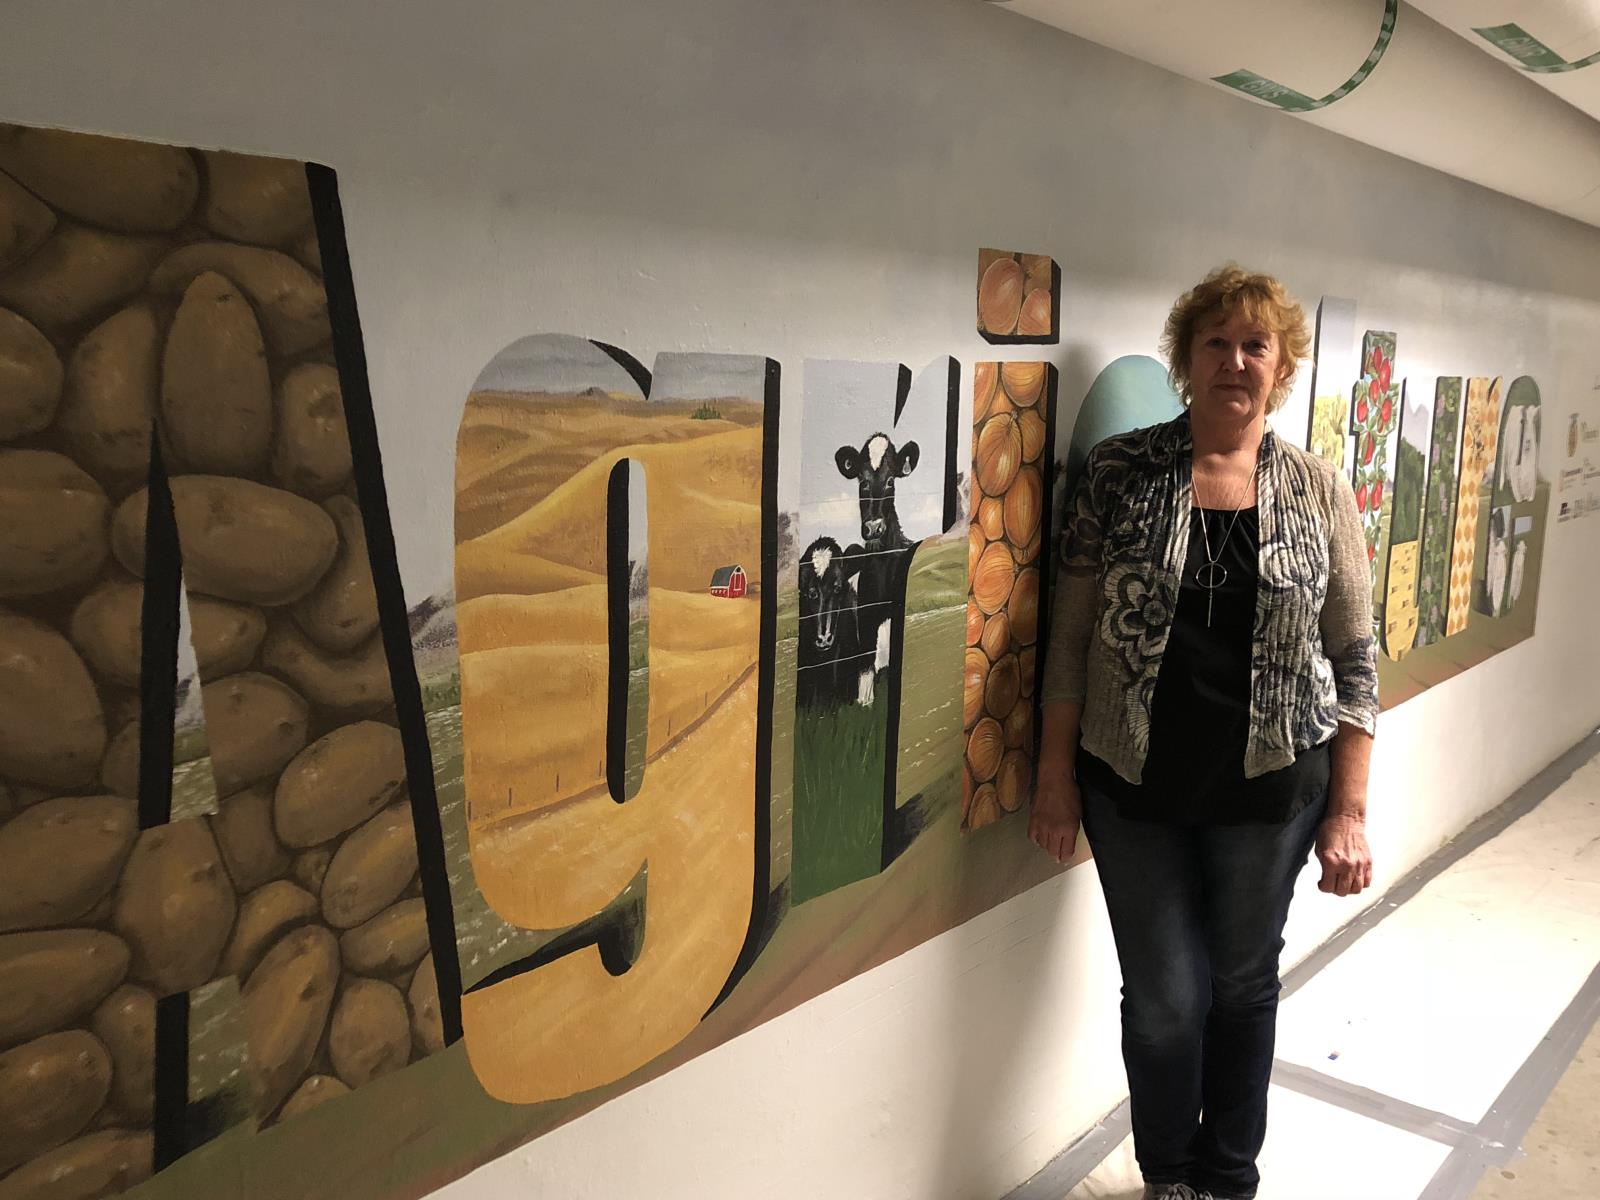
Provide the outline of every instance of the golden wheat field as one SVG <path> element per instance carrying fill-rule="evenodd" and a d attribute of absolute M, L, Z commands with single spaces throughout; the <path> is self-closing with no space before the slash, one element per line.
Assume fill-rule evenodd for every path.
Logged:
<path fill-rule="evenodd" d="M 489 902 L 505 917 L 535 928 L 565 927 L 603 910 L 645 864 L 649 930 L 636 963 L 621 977 L 610 976 L 593 946 L 563 956 L 538 969 L 462 997 L 467 1052 L 478 1080 L 493 1097 L 516 1103 L 533 1103 L 575 1094 L 624 1076 L 674 1046 L 696 1026 L 713 1003 L 740 950 L 750 917 L 753 869 L 756 682 L 752 673 L 714 710 L 691 744 L 680 742 L 660 757 L 639 795 L 623 806 L 599 794 L 481 831 L 472 848 L 474 870 Z"/>
<path fill-rule="evenodd" d="M 644 867 L 651 928 L 638 962 L 620 979 L 609 976 L 592 947 L 463 998 L 468 1051 L 483 1086 L 501 1099 L 528 1102 L 569 1095 L 623 1075 L 680 1040 L 710 1006 L 742 944 L 750 907 L 759 601 L 708 595 L 714 570 L 739 563 L 759 590 L 761 407 L 744 401 L 648 403 L 590 392 L 574 397 L 496 393 L 472 396 L 458 438 L 456 588 L 470 856 L 483 896 L 504 920 L 529 929 L 565 928 L 599 913 Z M 648 531 L 648 710 L 644 773 L 638 793 L 619 806 L 606 787 L 606 717 L 609 666 L 605 513 L 610 472 L 622 458 L 644 464 Z M 617 1031 L 612 1041 L 595 1041 L 596 1029 Z"/>
<path fill-rule="evenodd" d="M 710 596 L 707 584 L 716 568 L 738 562 L 759 585 L 761 407 L 746 401 L 716 400 L 717 419 L 696 418 L 697 402 L 652 403 L 591 394 L 569 397 L 488 392 L 469 399 L 458 441 L 456 583 L 465 743 L 464 776 L 475 825 L 547 808 L 604 789 L 608 667 L 605 514 L 609 475 L 620 459 L 644 464 L 648 526 L 649 702 L 646 761 L 683 738 L 752 669 L 758 654 L 758 601 Z"/>

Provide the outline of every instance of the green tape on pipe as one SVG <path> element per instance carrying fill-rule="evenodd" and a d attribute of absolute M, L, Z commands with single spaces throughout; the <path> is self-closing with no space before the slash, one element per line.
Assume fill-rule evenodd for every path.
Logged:
<path fill-rule="evenodd" d="M 1382 58 L 1392 39 L 1397 16 L 1398 0 L 1386 0 L 1384 13 L 1377 39 L 1371 52 L 1345 83 L 1322 98 L 1313 98 L 1249 70 L 1242 69 L 1212 78 L 1218 83 L 1289 112 L 1309 112 L 1325 107 L 1347 96 L 1367 79 Z"/>
<path fill-rule="evenodd" d="M 1516 24 L 1506 24 L 1498 26 L 1473 28 L 1475 32 L 1514 59 L 1524 70 L 1534 73 L 1559 73 L 1577 70 L 1600 62 L 1600 50 L 1576 61 L 1569 62 Z"/>

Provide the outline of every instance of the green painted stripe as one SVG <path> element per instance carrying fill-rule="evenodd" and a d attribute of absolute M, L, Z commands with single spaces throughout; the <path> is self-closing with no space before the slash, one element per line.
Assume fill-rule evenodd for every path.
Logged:
<path fill-rule="evenodd" d="M 1473 28 L 1475 32 L 1514 59 L 1525 70 L 1532 73 L 1558 73 L 1574 71 L 1600 62 L 1600 50 L 1570 63 L 1515 23 L 1497 26 Z"/>
<path fill-rule="evenodd" d="M 1249 70 L 1242 69 L 1212 78 L 1215 82 L 1271 104 L 1287 112 L 1307 112 L 1317 110 L 1345 97 L 1363 83 L 1381 60 L 1392 38 L 1397 16 L 1398 0 L 1386 0 L 1382 23 L 1373 49 L 1351 77 L 1342 85 L 1320 99 L 1315 99 Z"/>

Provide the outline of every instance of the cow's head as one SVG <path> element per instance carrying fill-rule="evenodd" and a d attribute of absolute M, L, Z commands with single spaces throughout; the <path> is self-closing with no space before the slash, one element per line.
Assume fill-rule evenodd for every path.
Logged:
<path fill-rule="evenodd" d="M 844 445 L 836 451 L 836 463 L 842 476 L 858 482 L 861 514 L 861 535 L 869 550 L 906 543 L 894 506 L 895 481 L 910 474 L 916 468 L 920 451 L 915 441 L 908 441 L 898 449 L 886 435 L 880 432 L 870 436 L 859 449 Z"/>
<path fill-rule="evenodd" d="M 809 545 L 800 560 L 800 593 L 801 639 L 810 638 L 817 651 L 832 650 L 839 635 L 841 615 L 850 604 L 849 576 L 844 554 L 836 541 L 828 537 L 819 537 Z M 812 620 L 813 628 L 806 628 L 807 619 Z"/>

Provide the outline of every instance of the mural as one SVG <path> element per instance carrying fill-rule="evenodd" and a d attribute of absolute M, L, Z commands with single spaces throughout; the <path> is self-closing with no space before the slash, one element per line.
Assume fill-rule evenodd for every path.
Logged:
<path fill-rule="evenodd" d="M 1427 466 L 1432 414 L 1420 404 L 1413 407 L 1415 391 L 1408 380 L 1402 385 L 1388 553 L 1386 589 L 1380 641 L 1388 657 L 1399 660 L 1409 653 L 1415 643 L 1419 623 L 1418 590 L 1423 512 L 1427 489 Z"/>
<path fill-rule="evenodd" d="M 462 1020 L 473 1071 L 492 1095 L 524 1104 L 559 1098 L 618 1079 L 680 1041 L 727 987 L 766 902 L 754 870 L 765 849 L 755 820 L 770 782 L 757 774 L 772 679 L 758 678 L 764 597 L 763 505 L 776 498 L 763 427 L 776 419 L 777 366 L 766 359 L 663 354 L 651 375 L 623 352 L 573 338 L 547 335 L 513 344 L 485 368 L 468 400 L 457 449 L 456 616 L 460 648 L 464 773 L 473 876 L 493 910 L 509 924 L 548 936 L 541 949 L 467 986 Z M 639 744 L 642 767 L 634 794 L 623 784 L 627 742 Z M 635 663 L 647 676 L 641 704 L 628 702 Z M 648 621 L 634 621 L 628 599 L 641 591 Z"/>
<path fill-rule="evenodd" d="M 1506 404 L 1501 405 L 1501 380 L 1477 379 L 1466 380 L 1455 527 L 1450 540 L 1450 608 L 1443 639 L 1418 646 L 1399 672 L 1385 673 L 1390 664 L 1380 661 L 1380 681 L 1385 704 L 1391 706 L 1530 637 L 1534 631 L 1551 484 L 1538 471 L 1540 391 L 1532 378 L 1518 377 L 1505 392 Z M 1440 485 L 1429 483 L 1429 506 L 1441 496 Z M 1463 590 L 1460 579 L 1464 559 L 1467 582 Z M 1506 412 L 1513 405 L 1525 411 L 1516 415 Z M 1441 391 L 1446 398 L 1458 389 L 1450 387 Z M 1449 632 L 1459 614 L 1459 629 Z M 1479 414 L 1474 429 L 1474 400 Z M 1446 418 L 1436 413 L 1436 426 Z M 1504 475 L 1504 490 L 1496 483 Z"/>
<path fill-rule="evenodd" d="M 1495 617 L 1505 617 L 1517 608 L 1527 584 L 1536 523 L 1542 524 L 1547 507 L 1538 503 L 1538 458 L 1540 443 L 1541 399 L 1535 382 L 1525 377 L 1513 381 L 1502 409 L 1493 482 L 1492 505 L 1484 567 L 1475 590 L 1476 611 Z"/>
<path fill-rule="evenodd" d="M 1132 355 L 1105 366 L 1058 439 L 1059 379 L 1050 361 L 851 362 L 663 351 L 648 361 L 580 334 L 531 333 L 492 355 L 456 397 L 391 397 L 373 411 L 335 176 L 318 165 L 0 125 L 0 1197 L 198 1196 L 384 1198 L 418 1195 L 1034 886 L 1059 870 L 1002 817 L 1028 796 L 1055 513 L 1067 480 L 1100 438 L 1178 412 L 1161 363 Z M 1407 410 L 1390 466 L 1393 335 L 1370 337 L 1364 366 L 1354 360 L 1355 303 L 1327 299 L 1320 315 L 1314 394 L 1357 399 L 1354 477 L 1380 526 L 1373 561 L 1390 571 L 1382 697 L 1391 706 L 1532 634 L 1549 491 L 1538 469 L 1542 407 L 1534 380 L 1438 382 L 1433 413 Z M 1058 339 L 1060 275 L 1049 256 L 980 252 L 976 349 Z M 454 490 L 426 499 L 450 524 L 391 521 L 385 479 Z M 1416 638 L 1407 641 L 1406 547 L 1414 547 Z"/>
<path fill-rule="evenodd" d="M 443 1048 L 447 1035 L 438 991 L 417 817 L 427 826 L 432 797 L 411 778 L 383 639 L 362 499 L 382 504 L 374 454 L 345 422 L 319 235 L 328 231 L 331 176 L 298 163 L 0 125 L 0 190 L 17 231 L 0 263 L 0 373 L 22 385 L 4 388 L 4 551 L 0 582 L 0 820 L 0 1194 L 98 1196 L 121 1190 L 217 1139 L 282 1125 Z"/>
<path fill-rule="evenodd" d="M 1344 469 L 1350 404 L 1346 390 L 1356 375 L 1354 352 L 1357 307 L 1353 301 L 1336 297 L 1322 297 L 1317 310 L 1316 329 L 1307 448 L 1339 469 Z"/>
<path fill-rule="evenodd" d="M 1419 622 L 1415 644 L 1419 646 L 1434 644 L 1445 636 L 1450 569 L 1458 488 L 1457 456 L 1461 440 L 1462 381 L 1459 377 L 1436 379 L 1433 422 L 1425 494 L 1424 530 L 1419 553 L 1418 592 Z"/>
<path fill-rule="evenodd" d="M 1352 482 L 1365 533 L 1369 560 L 1373 563 L 1375 579 L 1375 616 L 1381 630 L 1387 560 L 1386 554 L 1392 510 L 1390 490 L 1389 440 L 1399 415 L 1400 381 L 1393 375 L 1396 341 L 1394 333 L 1368 330 L 1363 339 L 1360 377 L 1354 386 L 1350 429 L 1354 433 Z"/>
<path fill-rule="evenodd" d="M 1473 378 L 1468 380 L 1457 507 L 1457 518 L 1451 561 L 1446 636 L 1458 634 L 1467 627 L 1474 567 L 1479 562 L 1477 532 L 1484 482 L 1492 473 L 1498 435 L 1501 380 L 1497 379 Z"/>
<path fill-rule="evenodd" d="M 923 724 L 940 708 L 937 688 L 906 693 L 908 638 L 947 637 L 952 645 L 961 610 L 947 587 L 917 596 L 911 586 L 913 571 L 923 583 L 960 572 L 959 545 L 940 538 L 956 524 L 955 428 L 960 398 L 959 366 L 948 358 L 931 365 L 913 381 L 910 370 L 900 365 L 807 361 L 796 527 L 800 546 L 795 684 L 792 901 L 799 904 L 882 870 L 902 853 L 926 817 L 924 800 L 902 807 L 897 778 L 902 723 Z"/>

